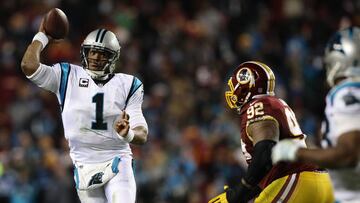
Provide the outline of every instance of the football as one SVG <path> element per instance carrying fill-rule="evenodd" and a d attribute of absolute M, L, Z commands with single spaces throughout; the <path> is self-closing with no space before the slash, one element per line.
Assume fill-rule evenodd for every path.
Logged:
<path fill-rule="evenodd" d="M 69 25 L 67 17 L 64 12 L 60 9 L 56 8 L 52 8 L 46 15 L 44 19 L 44 25 L 45 33 L 50 36 L 54 39 L 63 39 L 67 36 L 69 28 Z"/>

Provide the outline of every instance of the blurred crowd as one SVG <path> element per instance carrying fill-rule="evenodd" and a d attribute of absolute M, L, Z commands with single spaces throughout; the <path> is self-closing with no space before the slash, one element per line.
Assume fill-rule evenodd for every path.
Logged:
<path fill-rule="evenodd" d="M 48 46 L 42 57 L 43 63 L 52 64 L 63 61 L 80 64 L 80 44 L 88 33 L 97 28 L 108 28 L 116 33 L 122 46 L 118 71 L 135 75 L 143 81 L 145 88 L 143 108 L 149 127 L 149 138 L 146 146 L 132 146 L 136 161 L 135 176 L 138 186 L 137 203 L 202 203 L 219 192 L 225 183 L 234 184 L 244 172 L 245 167 L 241 151 L 239 128 L 236 113 L 226 109 L 224 97 L 227 79 L 237 65 L 247 60 L 259 60 L 271 66 L 276 76 L 276 94 L 288 102 L 295 112 L 304 132 L 311 138 L 316 136 L 323 116 L 324 98 L 327 90 L 322 67 L 322 54 L 326 42 L 334 31 L 352 25 L 360 25 L 360 2 L 355 0 L 272 0 L 268 1 L 254 0 L 107 0 L 5 0 L 0 3 L 0 202 L 25 203 L 39 202 L 64 203 L 78 202 L 73 179 L 73 171 L 66 140 L 64 139 L 59 107 L 55 96 L 37 87 L 24 77 L 20 69 L 20 63 L 24 52 L 37 30 L 43 15 L 54 6 L 60 8 L 67 14 L 70 24 L 69 36 L 64 41 Z"/>

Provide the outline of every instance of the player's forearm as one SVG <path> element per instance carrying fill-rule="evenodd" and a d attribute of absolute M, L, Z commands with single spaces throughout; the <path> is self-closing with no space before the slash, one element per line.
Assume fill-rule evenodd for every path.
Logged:
<path fill-rule="evenodd" d="M 146 128 L 142 126 L 137 126 L 139 127 L 136 127 L 132 129 L 134 132 L 134 137 L 132 141 L 131 142 L 132 144 L 141 145 L 145 144 L 147 140 L 147 136 L 148 132 Z"/>
<path fill-rule="evenodd" d="M 349 167 L 353 167 L 357 165 L 359 159 L 360 153 L 359 146 L 358 148 L 358 143 L 360 143 L 360 131 L 351 131 L 342 134 L 338 139 L 336 146 L 330 148 L 324 149 L 299 149 L 296 155 L 297 159 L 301 161 L 314 163 L 324 167 L 330 168 Z"/>
<path fill-rule="evenodd" d="M 252 160 L 248 167 L 248 169 L 246 173 L 244 178 L 247 183 L 253 186 L 257 185 L 262 179 L 270 170 L 272 168 L 271 155 L 271 151 L 272 147 L 276 144 L 276 142 L 272 140 L 262 140 L 257 143 L 254 147 L 254 151 L 252 155 Z"/>
<path fill-rule="evenodd" d="M 252 155 L 252 160 L 248 167 L 247 171 L 245 175 L 241 180 L 241 182 L 237 185 L 227 194 L 227 198 L 228 202 L 247 202 L 261 192 L 261 190 L 258 186 L 258 184 L 272 168 L 271 157 L 271 150 L 273 146 L 274 146 L 276 142 L 272 140 L 262 140 L 257 142 L 254 147 L 254 151 Z"/>
<path fill-rule="evenodd" d="M 28 47 L 22 59 L 21 66 L 23 73 L 27 76 L 29 76 L 33 74 L 37 69 L 40 65 L 40 55 L 42 48 L 43 45 L 38 41 L 33 41 Z"/>
<path fill-rule="evenodd" d="M 346 150 L 339 149 L 338 147 L 334 147 L 336 148 L 320 149 L 306 149 L 302 148 L 298 150 L 297 155 L 296 155 L 298 160 L 304 162 L 310 162 L 318 165 L 323 167 L 330 168 L 351 167 L 352 167 L 357 164 L 357 160 L 356 153 L 354 154 Z"/>

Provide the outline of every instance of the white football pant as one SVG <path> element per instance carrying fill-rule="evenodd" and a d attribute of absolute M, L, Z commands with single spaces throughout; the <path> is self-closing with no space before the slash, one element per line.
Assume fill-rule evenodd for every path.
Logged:
<path fill-rule="evenodd" d="M 135 203 L 136 195 L 136 184 L 132 167 L 132 157 L 129 155 L 125 156 L 121 156 L 121 160 L 118 166 L 119 171 L 118 174 L 102 187 L 90 190 L 77 190 L 79 198 L 82 203 Z"/>

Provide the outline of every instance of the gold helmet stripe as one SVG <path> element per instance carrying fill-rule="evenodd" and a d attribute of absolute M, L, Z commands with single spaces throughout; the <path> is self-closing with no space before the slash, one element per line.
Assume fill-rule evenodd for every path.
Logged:
<path fill-rule="evenodd" d="M 270 67 L 269 68 L 266 64 L 259 62 L 255 61 L 251 61 L 251 62 L 256 64 L 260 66 L 262 68 L 263 68 L 266 73 L 268 78 L 267 93 L 271 95 L 274 95 L 275 83 L 275 76 L 273 72 Z"/>

